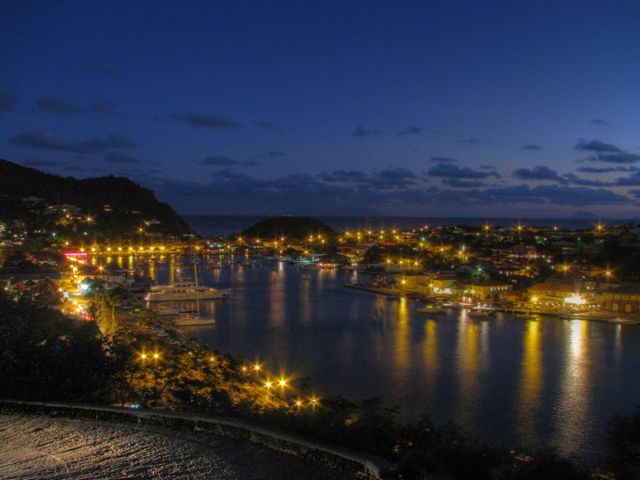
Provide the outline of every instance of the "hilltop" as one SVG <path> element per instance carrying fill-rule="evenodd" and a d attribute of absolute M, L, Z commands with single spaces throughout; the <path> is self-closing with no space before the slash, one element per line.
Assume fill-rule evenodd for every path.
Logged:
<path fill-rule="evenodd" d="M 241 235 L 250 238 L 262 238 L 269 239 L 284 236 L 292 240 L 300 240 L 304 239 L 310 235 L 325 235 L 331 237 L 337 234 L 331 227 L 319 220 L 307 217 L 299 217 L 287 216 L 283 217 L 270 218 L 262 220 L 241 232 Z"/>
<path fill-rule="evenodd" d="M 17 221 L 24 222 L 27 227 L 44 227 L 63 224 L 59 214 L 68 214 L 72 217 L 81 215 L 88 219 L 91 226 L 92 233 L 98 236 L 131 235 L 143 228 L 145 232 L 159 234 L 180 236 L 191 232 L 191 229 L 169 204 L 158 201 L 153 191 L 143 187 L 124 177 L 109 176 L 83 179 L 78 179 L 50 174 L 0 159 L 0 221 L 11 223 Z"/>

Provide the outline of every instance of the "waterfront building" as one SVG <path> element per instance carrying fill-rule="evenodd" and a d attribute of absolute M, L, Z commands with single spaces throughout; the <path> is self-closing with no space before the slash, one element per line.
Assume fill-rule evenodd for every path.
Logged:
<path fill-rule="evenodd" d="M 466 290 L 470 296 L 474 299 L 480 300 L 493 299 L 497 297 L 502 293 L 512 290 L 513 285 L 508 283 L 486 280 L 480 283 L 469 285 L 467 285 Z"/>
<path fill-rule="evenodd" d="M 613 290 L 604 292 L 602 301 L 604 310 L 612 312 L 629 313 L 640 313 L 640 284 L 625 284 Z"/>

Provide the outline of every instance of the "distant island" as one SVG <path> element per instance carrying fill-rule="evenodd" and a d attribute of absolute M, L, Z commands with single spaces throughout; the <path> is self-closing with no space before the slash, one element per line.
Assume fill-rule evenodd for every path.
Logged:
<path fill-rule="evenodd" d="M 251 227 L 241 232 L 241 236 L 249 238 L 261 238 L 270 239 L 283 236 L 290 240 L 301 240 L 313 235 L 324 235 L 330 238 L 334 237 L 336 233 L 330 226 L 319 220 L 307 217 L 282 216 L 284 217 L 269 218 L 259 221 Z"/>
<path fill-rule="evenodd" d="M 20 221 L 28 229 L 40 229 L 57 233 L 66 232 L 81 236 L 87 230 L 87 236 L 98 238 L 135 235 L 143 231 L 150 235 L 168 235 L 177 237 L 192 233 L 192 229 L 168 204 L 158 201 L 153 191 L 139 185 L 127 178 L 111 176 L 83 179 L 53 175 L 0 159 L 0 221 L 10 225 Z"/>

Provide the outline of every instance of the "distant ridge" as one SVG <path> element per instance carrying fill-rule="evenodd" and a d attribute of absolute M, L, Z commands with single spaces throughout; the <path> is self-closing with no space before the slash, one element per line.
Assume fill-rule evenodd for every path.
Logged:
<path fill-rule="evenodd" d="M 148 230 L 159 233 L 178 236 L 192 232 L 191 228 L 168 204 L 158 201 L 153 191 L 139 185 L 125 177 L 108 176 L 84 179 L 54 175 L 0 159 L 0 221 L 28 220 L 33 214 L 25 205 L 25 199 L 40 199 L 45 203 L 50 205 L 69 204 L 78 207 L 84 212 L 90 213 L 100 227 L 111 234 L 133 234 L 145 220 L 152 220 Z"/>

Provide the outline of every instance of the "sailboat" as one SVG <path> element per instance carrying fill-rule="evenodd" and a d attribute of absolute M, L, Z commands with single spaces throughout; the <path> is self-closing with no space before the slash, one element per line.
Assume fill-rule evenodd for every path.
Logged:
<path fill-rule="evenodd" d="M 197 277 L 197 268 L 194 262 L 194 268 L 196 268 L 196 282 L 182 280 L 165 285 L 153 285 L 145 297 L 146 302 L 163 301 L 188 301 L 202 299 L 206 300 L 221 299 L 229 295 L 230 289 L 218 289 L 198 284 Z"/>
<path fill-rule="evenodd" d="M 199 280 L 199 276 L 197 268 L 197 263 L 194 262 L 195 291 L 196 297 L 196 313 L 183 313 L 179 314 L 174 323 L 177 326 L 196 326 L 211 325 L 215 324 L 215 318 L 210 316 L 202 316 L 200 312 L 200 298 L 199 294 L 200 290 L 198 284 Z"/>

